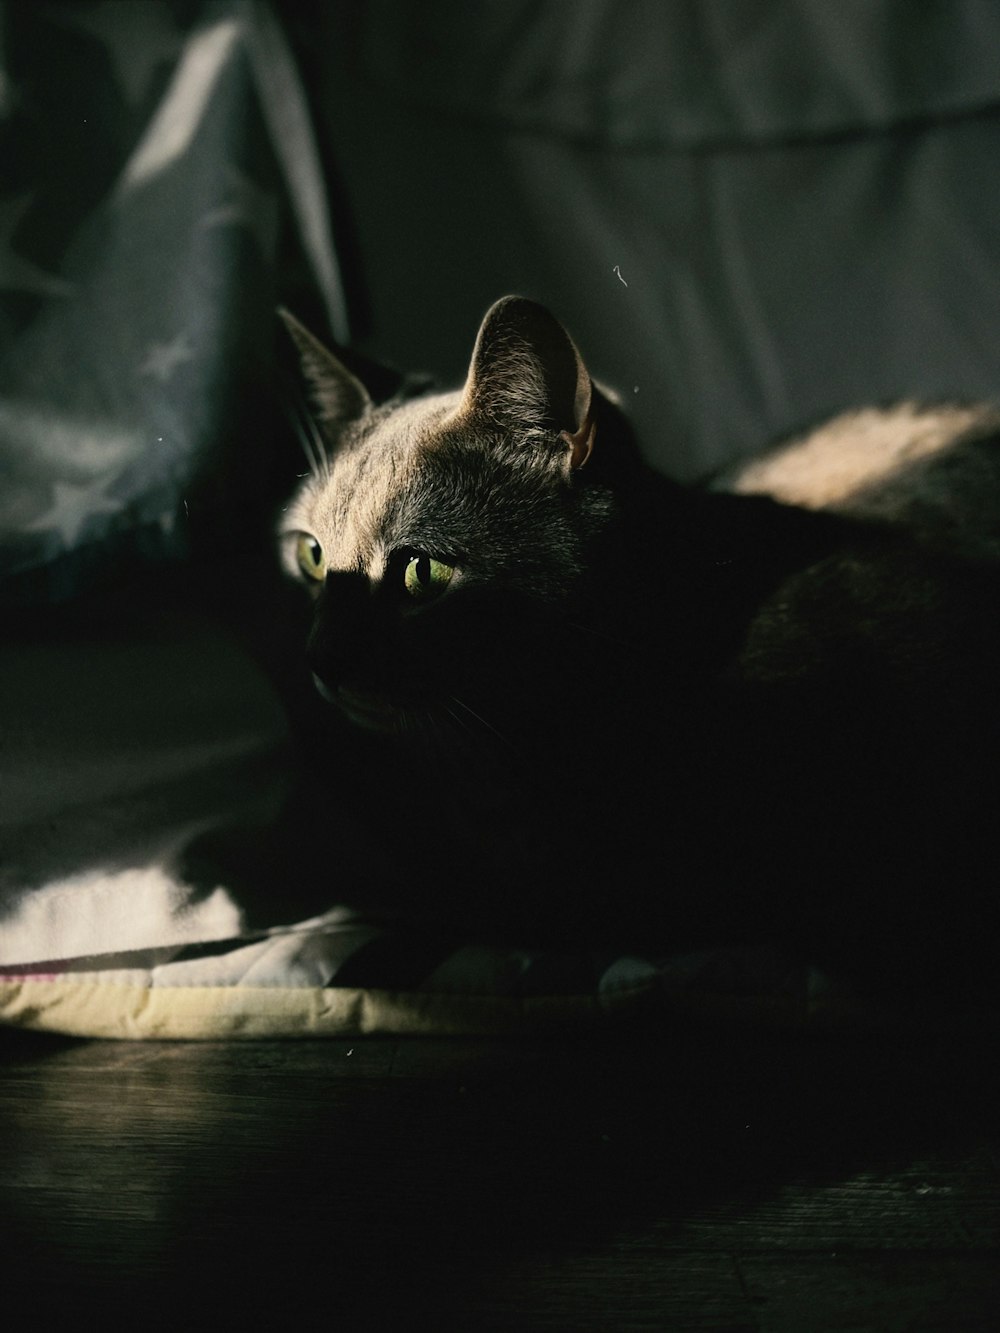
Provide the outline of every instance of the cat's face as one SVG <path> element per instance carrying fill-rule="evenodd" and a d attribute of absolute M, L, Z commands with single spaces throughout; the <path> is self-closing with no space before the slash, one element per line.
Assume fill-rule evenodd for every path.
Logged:
<path fill-rule="evenodd" d="M 556 670 L 559 618 L 583 570 L 585 537 L 594 523 L 595 502 L 579 484 L 578 470 L 590 454 L 596 430 L 592 383 L 572 342 L 546 310 L 521 298 L 506 298 L 491 309 L 482 324 L 465 386 L 457 392 L 376 407 L 358 382 L 293 320 L 286 320 L 299 347 L 324 431 L 325 453 L 283 517 L 281 539 L 285 568 L 307 585 L 316 603 L 308 656 L 319 690 L 356 722 L 384 731 L 404 731 L 429 713 L 479 713 L 491 696 L 513 699 L 534 675 L 533 689 L 558 686 L 543 679 L 548 666 Z"/>

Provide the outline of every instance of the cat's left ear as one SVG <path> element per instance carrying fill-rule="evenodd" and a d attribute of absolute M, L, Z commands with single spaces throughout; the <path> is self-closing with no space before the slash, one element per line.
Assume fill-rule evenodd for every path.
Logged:
<path fill-rule="evenodd" d="M 596 432 L 593 384 L 581 356 L 565 329 L 546 308 L 523 297 L 508 296 L 495 303 L 485 316 L 476 341 L 462 399 L 462 411 L 491 418 L 514 428 L 528 426 L 554 432 L 564 449 L 563 459 L 569 470 L 581 467 L 591 454 Z"/>
<path fill-rule="evenodd" d="M 303 372 L 311 391 L 311 395 L 322 423 L 335 430 L 364 415 L 373 404 L 362 383 L 316 338 L 285 308 L 279 306 L 278 313 L 297 347 Z"/>

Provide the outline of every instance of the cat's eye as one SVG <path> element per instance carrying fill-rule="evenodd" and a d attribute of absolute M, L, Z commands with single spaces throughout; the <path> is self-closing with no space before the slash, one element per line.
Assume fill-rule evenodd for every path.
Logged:
<path fill-rule="evenodd" d="M 316 581 L 322 581 L 324 577 L 323 552 L 320 543 L 312 536 L 303 534 L 298 537 L 296 548 L 296 557 L 299 569 L 306 578 Z"/>
<path fill-rule="evenodd" d="M 451 581 L 455 571 L 454 567 L 426 554 L 419 553 L 411 556 L 405 568 L 404 581 L 407 592 L 414 598 L 426 599 L 441 594 Z"/>

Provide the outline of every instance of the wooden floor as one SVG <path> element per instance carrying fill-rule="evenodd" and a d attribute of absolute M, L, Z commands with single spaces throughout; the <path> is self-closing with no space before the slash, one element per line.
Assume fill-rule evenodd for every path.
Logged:
<path fill-rule="evenodd" d="M 650 1032 L 565 1045 L 432 1040 L 237 1044 L 93 1044 L 0 1031 L 0 1276 L 7 1311 L 26 1301 L 33 1322 L 92 1314 L 108 1327 L 534 1330 L 940 1331 L 1000 1329 L 1000 1151 L 994 1046 L 980 1039 L 926 1043 L 727 1035 L 708 1030 L 679 1037 Z"/>

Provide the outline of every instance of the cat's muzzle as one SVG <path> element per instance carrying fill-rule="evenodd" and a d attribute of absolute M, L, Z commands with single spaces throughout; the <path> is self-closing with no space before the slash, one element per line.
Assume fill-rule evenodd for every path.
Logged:
<path fill-rule="evenodd" d="M 343 685 L 332 688 L 317 674 L 313 672 L 313 681 L 320 696 L 326 701 L 336 706 L 351 721 L 370 730 L 393 734 L 403 728 L 404 710 L 381 696 Z"/>

